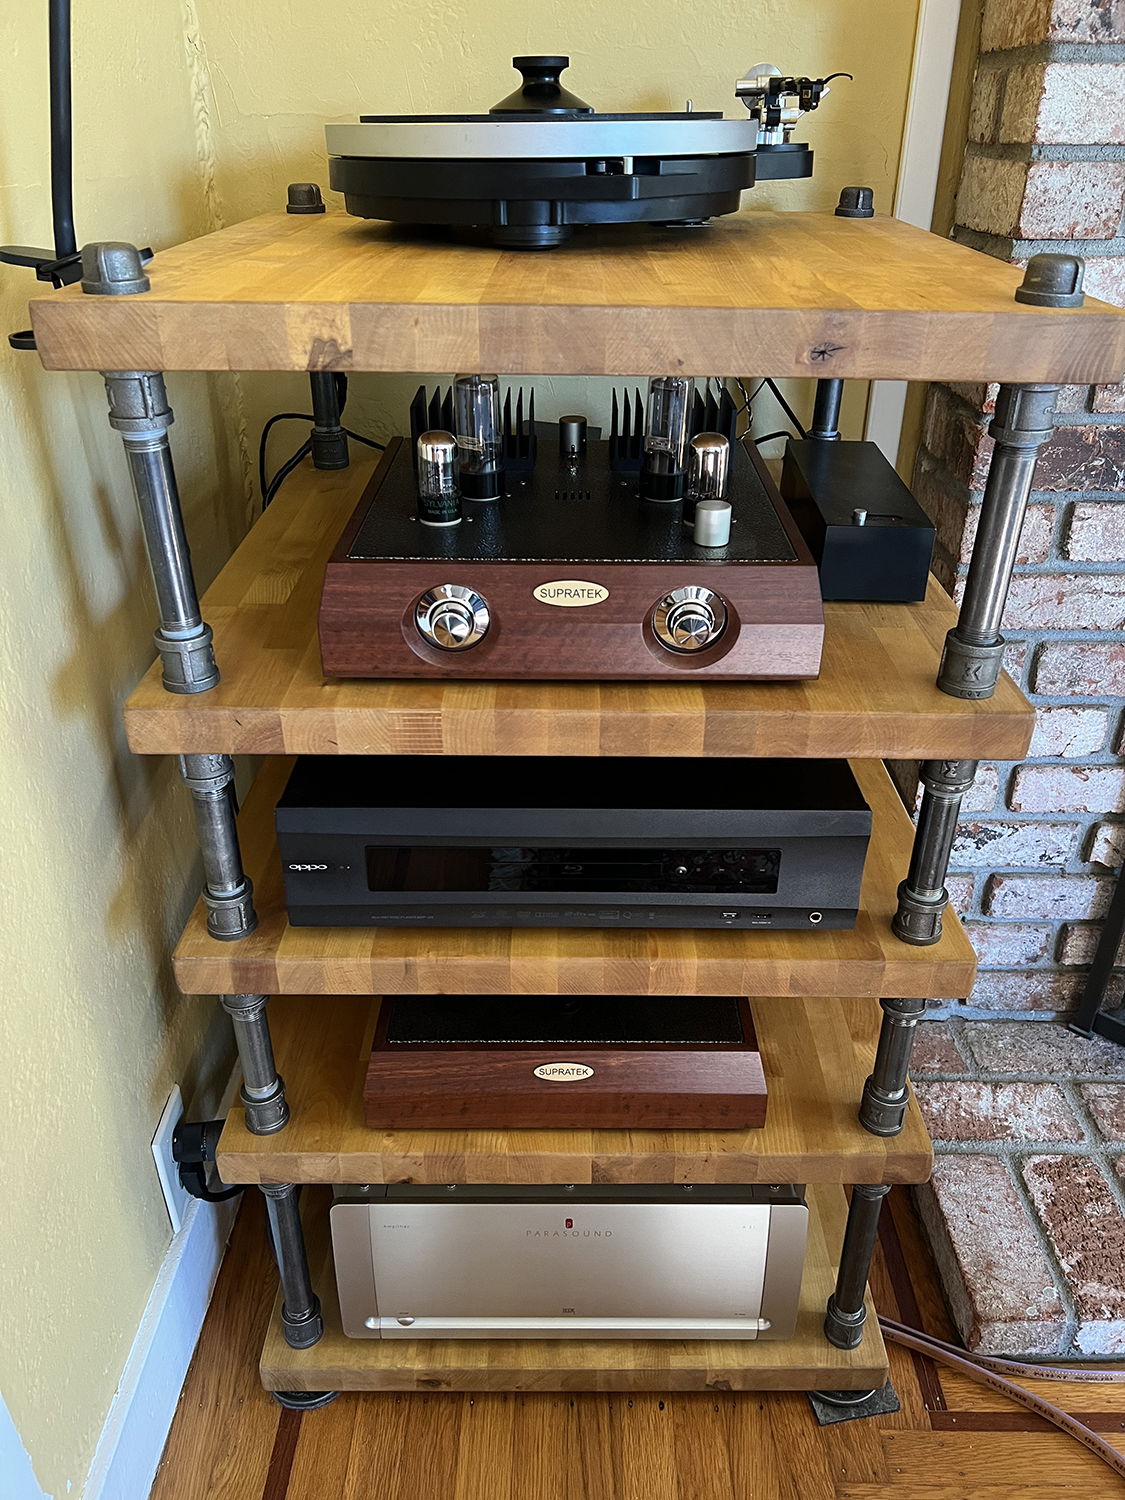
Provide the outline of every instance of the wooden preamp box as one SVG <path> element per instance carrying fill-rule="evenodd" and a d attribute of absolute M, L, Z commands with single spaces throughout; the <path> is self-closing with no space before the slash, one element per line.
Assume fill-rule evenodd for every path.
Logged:
<path fill-rule="evenodd" d="M 490 503 L 464 499 L 460 524 L 428 526 L 418 519 L 418 498 L 409 445 L 396 439 L 389 446 L 327 565 L 318 620 L 323 671 L 329 678 L 564 679 L 800 679 L 818 675 L 823 638 L 823 613 L 816 565 L 756 451 L 732 445 L 727 498 L 731 506 L 730 539 L 725 546 L 698 546 L 684 520 L 684 503 L 641 499 L 637 474 L 614 466 L 612 441 L 590 440 L 580 458 L 565 460 L 556 442 L 542 442 L 535 465 L 505 475 L 506 492 Z"/>
<path fill-rule="evenodd" d="M 766 1083 L 748 1000 L 734 997 L 591 996 L 411 996 L 382 1001 L 364 1089 L 364 1122 L 371 1128 L 458 1129 L 585 1128 L 632 1129 L 743 1129 L 763 1126 L 766 1113 Z"/>

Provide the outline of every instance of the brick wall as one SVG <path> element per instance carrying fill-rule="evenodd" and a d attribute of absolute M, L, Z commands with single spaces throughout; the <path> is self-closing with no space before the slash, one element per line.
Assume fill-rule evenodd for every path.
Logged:
<path fill-rule="evenodd" d="M 970 1004 L 976 1008 L 1046 1017 L 1069 1009 L 1080 993 L 1117 868 L 1125 857 L 1125 492 L 1125 387 L 1064 387 L 1056 437 L 1042 453 L 1004 624 L 1008 667 L 1039 710 L 1035 736 L 1026 765 L 983 764 L 955 848 L 951 893 L 981 957 L 981 971 Z M 979 60 L 953 238 L 1019 265 L 1040 249 L 1083 255 L 1088 293 L 1125 306 L 1125 0 L 986 0 Z M 985 431 L 996 390 L 977 386 L 931 386 L 915 470 L 915 490 L 938 527 L 936 572 L 956 596 L 963 586 L 991 444 Z"/>

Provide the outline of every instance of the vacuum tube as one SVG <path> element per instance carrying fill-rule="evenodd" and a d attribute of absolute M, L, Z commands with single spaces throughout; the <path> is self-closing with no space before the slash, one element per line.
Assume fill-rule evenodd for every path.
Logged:
<path fill-rule="evenodd" d="M 690 415 L 694 394 L 694 381 L 691 377 L 663 376 L 650 379 L 647 419 L 641 475 L 641 495 L 650 500 L 669 501 L 682 499 L 685 487 L 685 463 Z"/>
<path fill-rule="evenodd" d="M 688 527 L 694 526 L 696 506 L 700 501 L 722 501 L 725 497 L 730 455 L 730 445 L 726 436 L 712 432 L 704 432 L 692 437 L 688 451 L 689 464 L 683 513 L 683 524 Z"/>
<path fill-rule="evenodd" d="M 424 525 L 443 527 L 457 525 L 462 519 L 461 501 L 456 474 L 456 442 L 452 433 L 436 430 L 423 432 L 418 440 L 418 518 Z"/>
<path fill-rule="evenodd" d="M 495 375 L 456 375 L 453 388 L 454 425 L 457 445 L 458 477 L 462 496 L 474 500 L 493 500 L 501 497 L 503 486 L 501 413 L 498 379 Z"/>

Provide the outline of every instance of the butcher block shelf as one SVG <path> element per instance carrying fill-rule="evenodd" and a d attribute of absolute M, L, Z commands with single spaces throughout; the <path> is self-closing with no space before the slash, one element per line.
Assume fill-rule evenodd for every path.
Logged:
<path fill-rule="evenodd" d="M 147 268 L 152 290 L 123 297 L 87 296 L 76 285 L 31 301 L 32 321 L 41 359 L 48 369 L 440 371 L 497 369 L 507 374 L 711 374 L 762 369 L 777 377 L 857 377 L 862 379 L 1117 383 L 1125 366 L 1125 316 L 1090 298 L 1082 310 L 1035 308 L 1013 301 L 1021 270 L 888 217 L 857 221 L 822 213 L 750 211 L 695 229 L 659 232 L 648 226 L 581 233 L 572 244 L 538 255 L 463 243 L 335 213 L 308 217 L 270 213 L 158 254 Z"/>
<path fill-rule="evenodd" d="M 287 921 L 272 813 L 291 766 L 281 757 L 264 765 L 240 818 L 240 837 L 246 868 L 253 881 L 260 926 L 250 936 L 230 943 L 209 936 L 203 902 L 196 906 L 173 957 L 176 979 L 184 993 L 347 994 L 422 993 L 520 993 L 880 995 L 960 997 L 970 993 L 977 966 L 974 951 L 956 916 L 948 908 L 940 941 L 924 948 L 903 943 L 891 933 L 897 886 L 908 863 L 914 828 L 881 762 L 857 760 L 852 766 L 874 816 L 857 926 L 848 931 L 720 930 L 456 929 L 291 927 Z"/>
<path fill-rule="evenodd" d="M 874 1053 L 880 1011 L 876 1000 L 778 997 L 753 999 L 752 1008 L 770 1095 L 765 1126 L 748 1130 L 375 1130 L 363 1126 L 363 1083 L 380 1001 L 369 997 L 299 996 L 271 1001 L 271 1023 L 279 1068 L 284 1077 L 292 1114 L 287 1128 L 272 1137 L 250 1134 L 239 1107 L 228 1116 L 217 1150 L 217 1167 L 225 1182 L 553 1184 L 576 1183 L 916 1183 L 929 1179 L 933 1152 L 917 1105 L 912 1097 L 902 1134 L 888 1138 L 873 1136 L 858 1123 L 855 1106 Z"/>
<path fill-rule="evenodd" d="M 129 700 L 124 714 L 130 747 L 138 753 L 630 755 L 1020 759 L 1028 748 L 1035 713 L 1011 680 L 1003 675 L 994 698 L 976 702 L 951 698 L 934 686 L 942 645 L 957 616 L 947 595 L 933 580 L 926 601 L 916 605 L 828 604 L 821 676 L 806 682 L 686 683 L 358 681 L 324 682 L 317 641 L 316 618 L 325 562 L 371 474 L 373 463 L 363 456 L 345 471 L 296 470 L 204 597 L 203 614 L 213 628 L 222 682 L 202 695 L 166 693 L 155 665 Z"/>
<path fill-rule="evenodd" d="M 324 1337 L 308 1351 L 291 1350 L 282 1337 L 278 1304 L 270 1323 L 260 1363 L 262 1383 L 269 1390 L 586 1391 L 696 1391 L 838 1389 L 868 1390 L 882 1386 L 888 1370 L 885 1347 L 869 1294 L 863 1343 L 849 1352 L 828 1344 L 823 1335 L 824 1305 L 833 1286 L 844 1221 L 844 1194 L 838 1186 L 811 1188 L 808 1246 L 796 1334 L 785 1341 L 634 1341 L 584 1340 L 418 1341 L 350 1339 L 343 1334 L 328 1244 L 328 1197 L 324 1192 L 310 1192 L 304 1215 L 310 1260 L 325 1322 Z"/>

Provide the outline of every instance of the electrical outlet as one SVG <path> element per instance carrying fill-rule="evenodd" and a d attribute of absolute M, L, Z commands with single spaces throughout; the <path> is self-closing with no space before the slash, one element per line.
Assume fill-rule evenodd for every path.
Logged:
<path fill-rule="evenodd" d="M 175 1128 L 184 1115 L 184 1107 L 180 1088 L 177 1083 L 172 1088 L 153 1138 L 151 1148 L 173 1233 L 178 1234 L 192 1197 L 180 1183 L 178 1168 L 172 1154 L 172 1137 Z"/>

